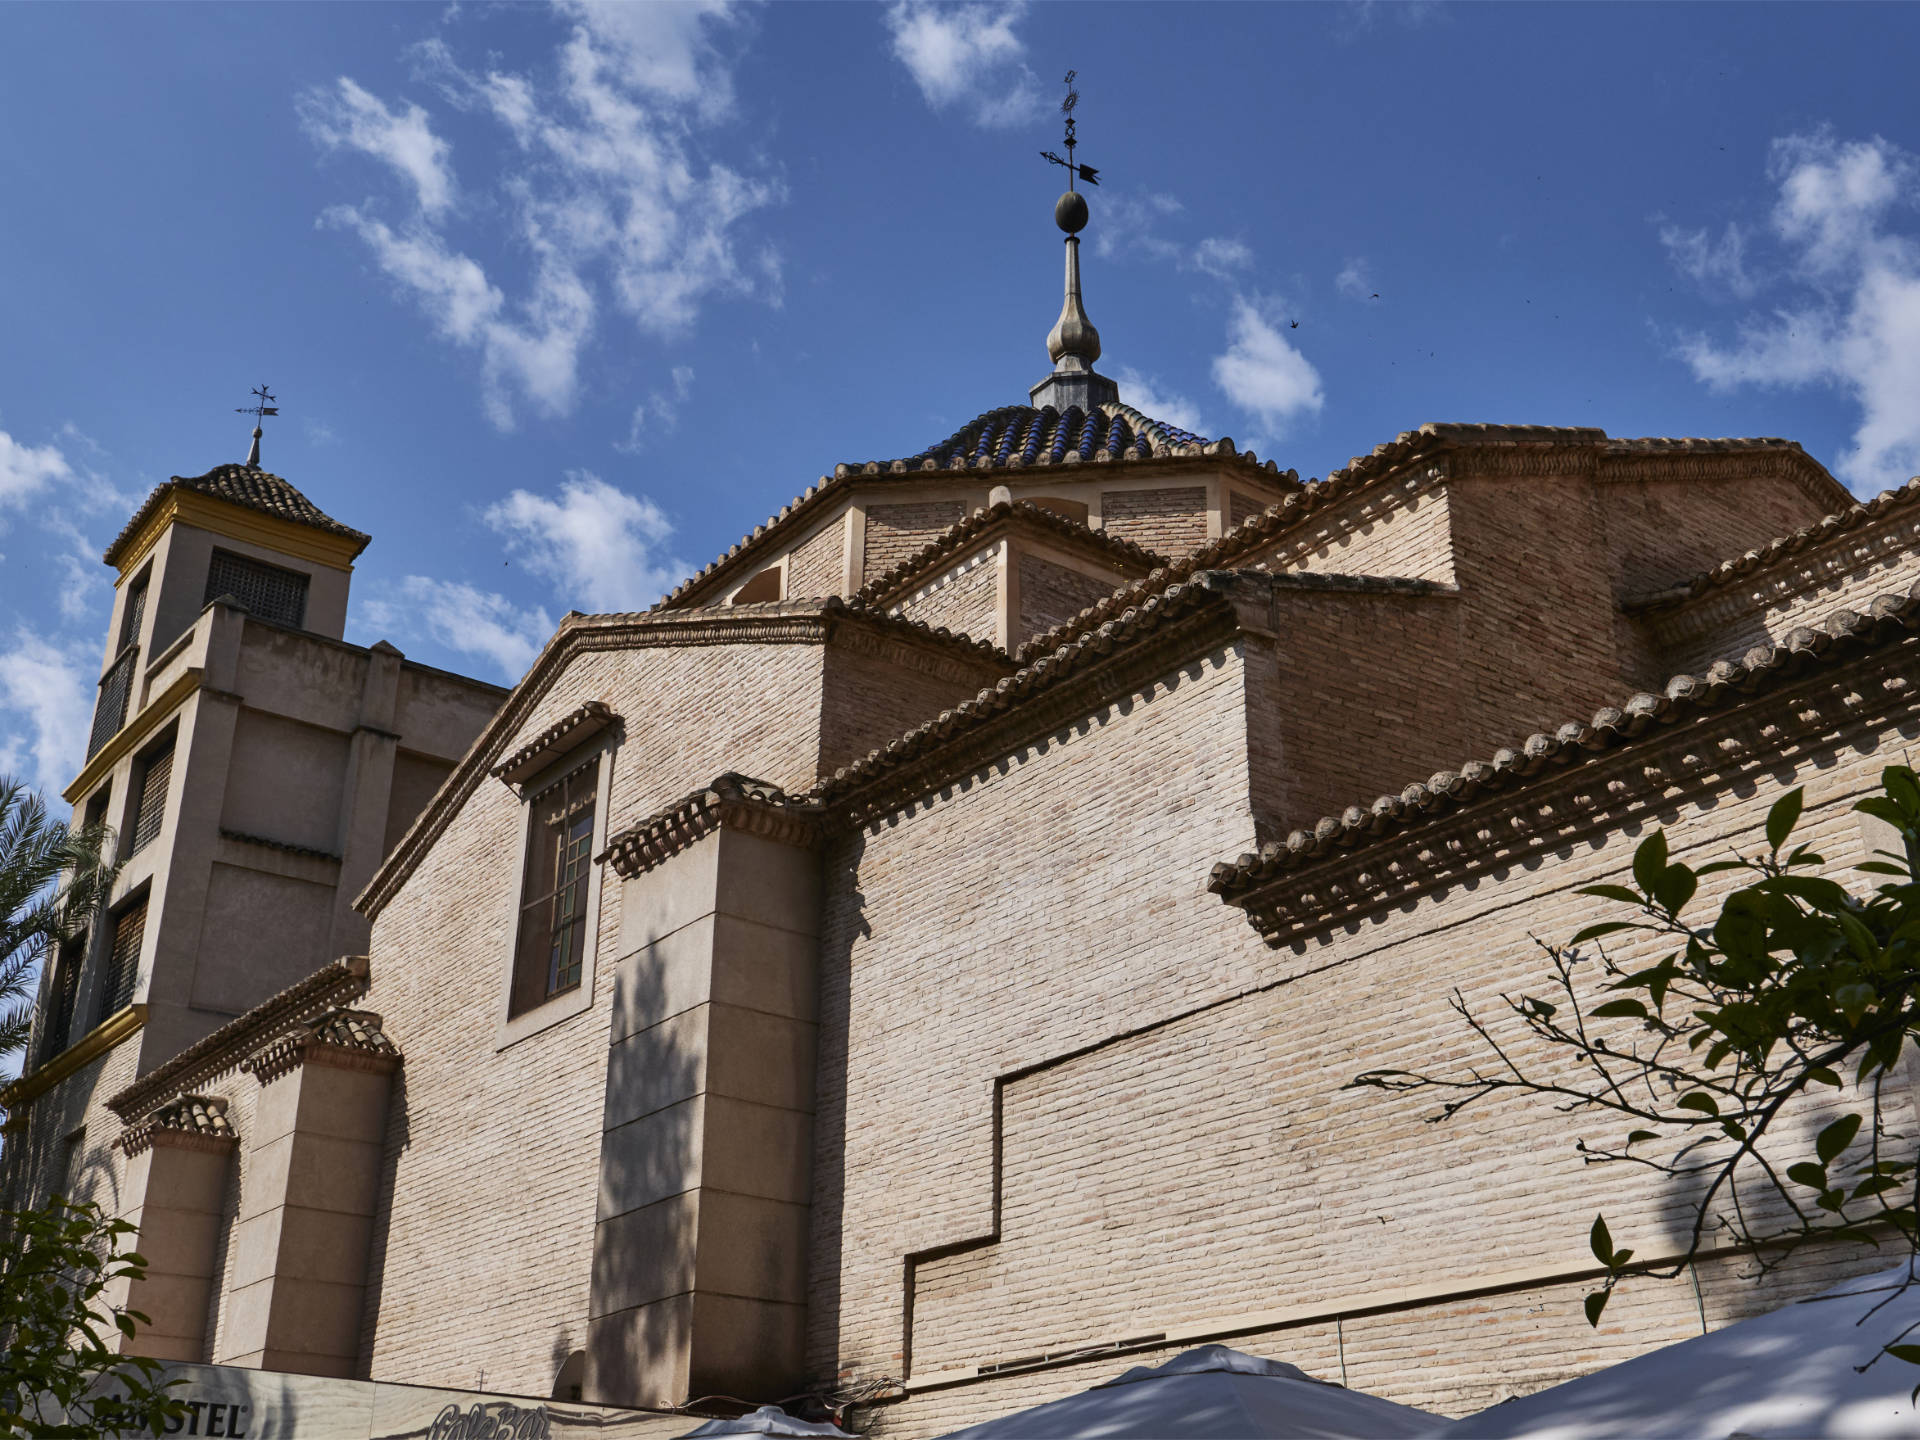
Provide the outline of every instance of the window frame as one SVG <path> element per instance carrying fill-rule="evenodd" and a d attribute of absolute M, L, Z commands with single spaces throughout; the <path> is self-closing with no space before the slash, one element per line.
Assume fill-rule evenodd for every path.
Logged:
<path fill-rule="evenodd" d="M 144 748 L 129 771 L 129 810 L 124 854 L 129 860 L 160 837 L 165 828 L 170 811 L 168 803 L 175 778 L 179 729 L 174 725 L 160 740 Z M 142 830 L 149 820 L 148 781 L 154 766 L 164 758 L 167 765 L 166 783 L 158 796 L 158 812 L 150 831 L 142 838 Z M 116 855 L 122 848 L 116 843 Z"/>
<path fill-rule="evenodd" d="M 89 945 L 89 958 L 93 960 L 91 986 L 83 990 L 77 1002 L 88 1006 L 90 1017 L 81 1038 L 99 1028 L 121 1010 L 137 1003 L 142 962 L 152 931 L 152 886 L 143 884 L 112 906 L 107 912 L 98 943 Z M 129 960 L 128 998 L 124 1005 L 109 1008 L 113 995 L 113 960 L 122 924 L 136 909 L 141 913 L 140 934 Z"/>
<path fill-rule="evenodd" d="M 313 576 L 309 572 L 216 545 L 209 554 L 207 575 L 203 588 L 202 607 L 230 594 L 244 606 L 249 614 L 267 623 L 304 631 L 311 597 Z M 284 577 L 285 581 L 297 582 L 299 616 L 291 620 L 256 609 L 233 588 L 216 582 L 215 569 L 226 561 L 244 570 L 251 568 L 262 579 Z"/>
<path fill-rule="evenodd" d="M 517 802 L 514 809 L 516 838 L 509 850 L 513 864 L 505 883 L 504 936 L 497 985 L 495 1050 L 499 1051 L 586 1011 L 592 1004 L 598 966 L 598 944 L 605 867 L 592 859 L 606 848 L 612 774 L 618 745 L 609 730 L 561 756 L 522 785 L 510 787 Z M 522 911 L 527 903 L 524 892 L 535 802 L 577 771 L 597 761 L 599 766 L 594 788 L 594 818 L 588 853 L 589 869 L 581 945 L 581 976 L 577 985 L 517 1012 L 513 1009 Z"/>

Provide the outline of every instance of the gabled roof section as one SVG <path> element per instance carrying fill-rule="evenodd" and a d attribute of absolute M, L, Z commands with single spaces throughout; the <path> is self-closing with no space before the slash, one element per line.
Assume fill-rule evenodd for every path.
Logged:
<path fill-rule="evenodd" d="M 1101 531 L 1026 501 L 1002 501 L 976 511 L 950 527 L 922 549 L 863 586 L 849 602 L 855 606 L 878 606 L 954 555 L 998 529 L 1023 529 L 1038 533 L 1055 542 L 1107 560 L 1120 569 L 1146 572 L 1168 564 L 1167 558 L 1123 538 Z"/>
<path fill-rule="evenodd" d="M 1344 852 L 1358 851 L 1441 819 L 1487 795 L 1516 788 L 1594 754 L 1620 748 L 1663 727 L 1771 690 L 1809 671 L 1836 665 L 1866 652 L 1907 641 L 1920 631 L 1920 582 L 1904 593 L 1879 596 L 1864 613 L 1840 609 L 1818 627 L 1795 628 L 1778 645 L 1753 647 L 1738 661 L 1718 661 L 1701 676 L 1681 674 L 1671 677 L 1660 694 L 1640 693 L 1619 706 L 1600 709 L 1588 722 L 1569 722 L 1550 734 L 1534 733 L 1517 747 L 1507 747 L 1389 795 L 1321 819 L 1310 829 L 1296 829 L 1281 840 L 1213 867 L 1209 888 L 1233 904 L 1276 878 Z"/>
<path fill-rule="evenodd" d="M 842 463 L 730 549 L 663 597 L 652 609 L 681 607 L 712 588 L 717 580 L 776 550 L 804 521 L 823 515 L 856 482 L 925 479 L 943 472 L 1009 471 L 1081 464 L 1152 463 L 1173 466 L 1233 466 L 1260 473 L 1268 483 L 1297 483 L 1297 474 L 1236 448 L 1231 437 L 1210 441 L 1119 404 L 1099 406 L 1092 421 L 1075 406 L 1062 415 L 1050 407 L 1009 406 L 984 413 L 940 443 L 911 456 L 891 460 Z"/>
<path fill-rule="evenodd" d="M 325 514 L 287 480 L 254 467 L 226 463 L 198 477 L 173 477 L 155 488 L 106 551 L 102 559 L 111 566 L 172 491 L 184 491 L 199 494 L 356 542 L 356 552 L 370 542 L 370 536 L 347 526 Z"/>
<path fill-rule="evenodd" d="M 1815 523 L 1724 562 L 1671 589 L 1629 599 L 1622 608 L 1641 613 L 1674 607 L 1771 567 L 1897 511 L 1920 505 L 1920 476 L 1897 488 L 1889 489 L 1868 500 L 1827 515 Z"/>

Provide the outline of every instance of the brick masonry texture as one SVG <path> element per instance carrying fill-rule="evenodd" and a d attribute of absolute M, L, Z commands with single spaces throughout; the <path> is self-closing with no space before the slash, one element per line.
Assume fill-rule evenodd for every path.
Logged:
<path fill-rule="evenodd" d="M 866 510 L 863 583 L 882 574 L 920 550 L 943 530 L 964 518 L 968 507 L 962 500 L 873 505 Z"/>
<path fill-rule="evenodd" d="M 917 591 L 904 598 L 898 610 L 906 617 L 993 644 L 998 613 L 997 594 L 1001 543 L 995 543 L 974 553 L 939 576 L 921 593 Z"/>
<path fill-rule="evenodd" d="M 1228 501 L 1228 522 L 1230 528 L 1238 525 L 1251 516 L 1259 512 L 1262 506 L 1259 501 L 1237 490 L 1229 490 Z"/>
<path fill-rule="evenodd" d="M 1105 492 L 1102 497 L 1102 529 L 1162 554 L 1176 555 L 1189 551 L 1206 541 L 1208 525 L 1205 487 L 1189 487 Z"/>
<path fill-rule="evenodd" d="M 1019 612 L 1013 643 L 1015 644 L 1067 621 L 1126 582 L 1124 576 L 1096 577 L 1055 563 L 1025 550 L 1018 556 Z"/>
<path fill-rule="evenodd" d="M 845 587 L 845 520 L 837 515 L 815 535 L 795 548 L 787 557 L 786 599 L 815 598 L 841 593 Z"/>
<path fill-rule="evenodd" d="M 1316 515 L 1310 522 L 1246 562 L 1278 571 L 1390 576 L 1425 579 L 1444 584 L 1454 583 L 1452 526 L 1447 487 L 1421 476 L 1380 492 L 1355 496 Z"/>

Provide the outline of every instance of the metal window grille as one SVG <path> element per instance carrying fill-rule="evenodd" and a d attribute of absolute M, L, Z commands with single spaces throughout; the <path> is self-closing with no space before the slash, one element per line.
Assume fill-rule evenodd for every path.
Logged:
<path fill-rule="evenodd" d="M 129 855 L 136 853 L 158 835 L 165 818 L 165 804 L 173 757 L 173 747 L 170 743 L 165 749 L 149 756 L 143 764 L 141 786 L 132 827 L 132 843 Z"/>
<path fill-rule="evenodd" d="M 65 1137 L 58 1162 L 52 1171 L 50 1193 L 68 1196 L 76 1173 L 76 1160 L 84 1152 L 86 1133 L 84 1127 Z"/>
<path fill-rule="evenodd" d="M 217 549 L 212 556 L 203 604 L 229 594 L 242 602 L 251 613 L 264 619 L 297 628 L 303 626 L 308 584 L 307 575 Z"/>
<path fill-rule="evenodd" d="M 139 638 L 148 594 L 148 576 L 144 573 L 129 590 L 125 606 L 120 637 L 121 648 L 136 644 Z"/>
<path fill-rule="evenodd" d="M 138 974 L 138 965 L 147 913 L 147 900 L 144 896 L 120 912 L 114 919 L 113 937 L 99 1003 L 94 1022 L 95 1027 L 131 1003 Z"/>
<path fill-rule="evenodd" d="M 583 978 L 587 896 L 589 888 L 599 764 L 597 757 L 532 798 L 510 1010 L 517 1014 L 578 986 Z"/>
<path fill-rule="evenodd" d="M 83 934 L 60 948 L 49 996 L 47 1016 L 42 1036 L 39 1060 L 42 1065 L 66 1049 L 70 1042 L 80 970 L 86 953 L 87 935 Z"/>
<path fill-rule="evenodd" d="M 92 757 L 125 724 L 138 652 L 137 647 L 123 650 L 100 680 L 88 746 L 88 759 Z"/>

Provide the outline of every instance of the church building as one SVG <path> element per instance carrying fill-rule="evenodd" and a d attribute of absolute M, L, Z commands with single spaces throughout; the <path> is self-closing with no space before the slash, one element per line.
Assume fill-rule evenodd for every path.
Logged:
<path fill-rule="evenodd" d="M 1439 1126 L 1418 1098 L 1342 1089 L 1361 1070 L 1468 1063 L 1473 1043 L 1448 998 L 1483 1005 L 1542 982 L 1541 948 L 1597 917 L 1580 887 L 1619 879 L 1653 827 L 1685 858 L 1753 848 L 1773 800 L 1804 784 L 1810 834 L 1836 871 L 1875 848 L 1851 807 L 1920 736 L 1920 481 L 1860 503 L 1791 440 L 1615 438 L 1595 428 L 1427 423 L 1319 480 L 1144 415 L 1096 368 L 1102 345 L 1081 298 L 1078 209 L 1064 204 L 1066 295 L 1041 382 L 915 455 L 839 465 L 645 613 L 570 614 L 510 692 L 341 641 L 351 562 L 368 540 L 253 460 L 159 487 L 105 556 L 120 573 L 87 763 L 65 796 L 115 829 L 124 866 L 110 913 L 47 973 L 29 1066 L 5 1093 L 8 1204 L 88 1193 L 135 1222 L 153 1270 L 130 1300 L 154 1318 L 134 1348 L 169 1360 L 661 1410 L 804 1402 L 872 1435 L 933 1437 L 1217 1340 L 1400 1402 L 1459 1416 L 1768 1308 L 1885 1259 L 1812 1247 L 1759 1286 L 1735 1253 L 1623 1290 L 1596 1331 L 1582 1317 L 1595 1210 L 1646 1259 L 1682 1251 L 1684 1201 L 1647 1176 L 1581 1166 L 1576 1138 L 1619 1138 L 1544 1104 L 1483 1105 Z"/>

